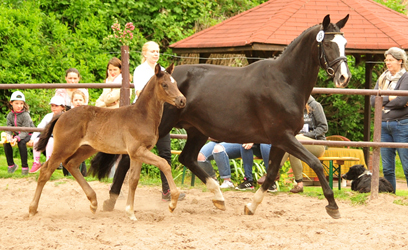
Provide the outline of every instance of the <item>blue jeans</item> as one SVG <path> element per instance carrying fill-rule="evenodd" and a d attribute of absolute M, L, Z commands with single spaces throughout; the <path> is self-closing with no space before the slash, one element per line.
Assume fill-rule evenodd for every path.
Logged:
<path fill-rule="evenodd" d="M 211 160 L 215 160 L 218 167 L 219 173 L 221 178 L 225 179 L 227 178 L 231 178 L 231 172 L 229 160 L 241 157 L 240 149 L 242 148 L 242 144 L 234 143 L 222 143 L 210 142 L 204 145 L 200 151 L 205 157 L 207 162 L 210 162 Z M 217 144 L 221 145 L 225 150 L 217 153 L 213 152 L 214 148 Z M 251 167 L 252 169 L 252 164 Z"/>
<path fill-rule="evenodd" d="M 383 168 L 384 177 L 391 183 L 395 192 L 396 190 L 395 162 L 396 153 L 397 151 L 400 158 L 406 179 L 408 184 L 408 148 L 381 148 L 381 152 Z M 382 122 L 381 135 L 381 142 L 408 142 L 408 119 L 398 121 L 394 121 Z"/>
<path fill-rule="evenodd" d="M 260 144 L 260 149 L 262 158 L 264 162 L 265 170 L 266 171 L 268 170 L 269 162 L 269 158 L 271 146 L 271 144 Z"/>
<path fill-rule="evenodd" d="M 268 165 L 269 156 L 271 145 L 269 144 L 259 144 L 261 145 L 254 144 L 254 146 L 250 149 L 246 149 L 241 146 L 241 157 L 243 162 L 245 175 L 245 179 L 251 182 L 253 181 L 252 169 L 253 165 L 253 156 L 262 157 L 264 161 L 264 164 L 267 171 Z"/>

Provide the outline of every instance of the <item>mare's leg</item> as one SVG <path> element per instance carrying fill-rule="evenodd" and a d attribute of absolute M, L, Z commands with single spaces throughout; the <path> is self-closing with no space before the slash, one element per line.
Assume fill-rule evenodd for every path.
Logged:
<path fill-rule="evenodd" d="M 337 219 L 341 217 L 338 206 L 335 201 L 333 191 L 330 187 L 325 175 L 323 167 L 321 163 L 316 156 L 315 156 L 300 144 L 297 139 L 294 139 L 296 143 L 294 146 L 294 151 L 287 151 L 292 155 L 308 164 L 315 172 L 318 177 L 322 187 L 324 195 L 327 200 L 329 204 L 326 207 L 326 211 L 332 218 Z"/>
<path fill-rule="evenodd" d="M 318 177 L 322 187 L 323 191 L 325 197 L 329 203 L 326 207 L 326 211 L 331 217 L 336 219 L 341 217 L 339 211 L 339 209 L 334 199 L 333 191 L 330 187 L 324 173 L 323 167 L 320 161 L 315 156 L 302 146 L 302 144 L 293 136 L 288 135 L 282 141 L 291 142 L 281 146 L 283 149 L 290 154 L 303 161 L 311 167 L 315 172 Z"/>
<path fill-rule="evenodd" d="M 140 147 L 136 150 L 130 149 L 130 152 L 136 152 L 129 155 L 131 159 L 131 167 L 135 168 L 137 165 L 132 165 L 132 161 L 144 162 L 145 163 L 157 166 L 165 175 L 169 184 L 170 189 L 171 199 L 169 206 L 171 213 L 176 207 L 177 203 L 180 193 L 176 186 L 172 176 L 171 170 L 170 166 L 166 160 L 156 155 L 147 149 L 148 148 Z M 131 192 L 129 191 L 129 198 Z M 128 206 L 130 204 L 128 199 Z"/>
<path fill-rule="evenodd" d="M 129 183 L 129 190 L 126 208 L 126 212 L 130 219 L 135 221 L 137 220 L 135 216 L 134 209 L 134 204 L 135 192 L 140 178 L 140 174 L 142 165 L 142 162 L 134 161 L 136 160 L 131 160 L 130 162 Z"/>
<path fill-rule="evenodd" d="M 274 183 L 279 170 L 281 161 L 283 156 L 285 153 L 282 149 L 272 146 L 270 150 L 269 159 L 269 165 L 267 170 L 267 174 L 264 182 L 261 186 L 256 192 L 252 200 L 252 202 L 245 205 L 244 210 L 244 214 L 248 215 L 252 215 L 256 212 L 257 207 L 262 201 L 268 188 Z"/>
<path fill-rule="evenodd" d="M 213 203 L 218 209 L 225 210 L 225 201 L 219 186 L 219 184 L 200 167 L 197 162 L 197 157 L 201 148 L 205 143 L 207 141 L 208 137 L 204 135 L 195 128 L 186 129 L 188 135 L 186 143 L 182 152 L 179 157 L 179 161 L 190 169 L 199 179 L 205 183 L 208 189 L 214 194 Z"/>
<path fill-rule="evenodd" d="M 79 184 L 85 193 L 87 197 L 90 202 L 90 209 L 92 213 L 95 213 L 97 209 L 97 200 L 95 192 L 84 178 L 78 166 L 85 160 L 97 152 L 98 151 L 89 146 L 85 145 L 80 147 L 73 155 L 66 160 L 63 164 L 68 171 L 69 171 Z"/>
<path fill-rule="evenodd" d="M 59 165 L 63 160 L 67 158 L 68 157 L 61 154 L 53 154 L 47 162 L 41 167 L 39 176 L 37 181 L 37 185 L 34 197 L 29 207 L 29 214 L 30 216 L 34 216 L 37 212 L 37 210 L 42 191 L 44 186 L 49 179 L 53 172 L 57 169 Z"/>

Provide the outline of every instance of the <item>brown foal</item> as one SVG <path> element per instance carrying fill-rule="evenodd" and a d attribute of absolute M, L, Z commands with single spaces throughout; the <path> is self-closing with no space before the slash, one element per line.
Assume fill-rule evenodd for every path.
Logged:
<path fill-rule="evenodd" d="M 142 163 L 146 163 L 157 166 L 165 175 L 169 183 L 171 194 L 171 200 L 169 207 L 171 213 L 176 207 L 178 198 L 180 193 L 175 184 L 171 174 L 171 169 L 167 161 L 150 151 L 156 143 L 159 135 L 158 128 L 162 117 L 164 101 L 179 108 L 183 108 L 186 104 L 186 99 L 179 90 L 176 82 L 171 75 L 174 68 L 173 63 L 163 72 L 159 64 L 155 66 L 155 74 L 146 85 L 135 104 L 115 109 L 102 108 L 91 106 L 82 106 L 71 110 L 52 120 L 47 126 L 42 134 L 37 147 L 40 151 L 44 149 L 52 133 L 55 141 L 52 157 L 42 166 L 33 200 L 30 205 L 29 210 L 30 217 L 36 214 L 41 194 L 45 183 L 49 180 L 51 175 L 58 167 L 61 162 L 77 181 L 90 201 L 90 209 L 94 214 L 97 209 L 97 200 L 95 192 L 86 181 L 79 170 L 80 163 L 99 151 L 114 154 L 129 154 L 131 161 L 129 177 L 129 192 L 126 207 L 126 211 L 131 220 L 136 220 L 133 207 L 135 191 L 139 181 Z"/>

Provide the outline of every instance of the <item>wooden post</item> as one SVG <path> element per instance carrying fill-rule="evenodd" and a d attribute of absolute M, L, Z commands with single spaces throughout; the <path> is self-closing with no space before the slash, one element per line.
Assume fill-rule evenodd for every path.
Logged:
<path fill-rule="evenodd" d="M 125 106 L 130 104 L 130 80 L 129 75 L 130 77 L 129 70 L 129 46 L 125 45 L 121 46 L 121 58 L 122 64 L 121 68 L 122 72 L 122 79 L 123 77 L 120 95 L 120 107 Z"/>
<path fill-rule="evenodd" d="M 380 147 L 373 147 L 372 179 L 371 184 L 371 200 L 378 199 L 379 179 L 379 173 L 380 151 Z M 382 113 L 382 109 L 383 97 L 378 95 L 375 98 L 375 102 L 374 125 L 374 130 L 373 141 L 376 142 L 380 142 L 381 140 L 381 131 Z"/>

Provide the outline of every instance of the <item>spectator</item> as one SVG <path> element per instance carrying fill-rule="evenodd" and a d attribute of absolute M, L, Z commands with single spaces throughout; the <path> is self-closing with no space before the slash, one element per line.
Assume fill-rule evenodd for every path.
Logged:
<path fill-rule="evenodd" d="M 47 124 L 51 121 L 54 115 L 59 115 L 65 111 L 65 106 L 64 99 L 60 96 L 55 96 L 51 98 L 50 104 L 52 112 L 45 115 L 40 124 L 36 128 L 45 128 Z M 42 165 L 40 161 L 41 152 L 37 151 L 35 148 L 40 136 L 40 132 L 34 132 L 31 137 L 30 141 L 27 143 L 29 146 L 33 146 L 33 152 L 34 162 L 29 172 L 34 173 L 40 169 Z M 46 152 L 46 160 L 50 159 L 53 149 L 53 137 L 51 136 L 47 144 L 45 152 Z"/>
<path fill-rule="evenodd" d="M 119 107 L 120 95 L 120 88 L 105 88 L 100 96 L 97 100 L 95 104 L 95 106 L 100 107 L 113 108 L 117 108 Z M 121 71 L 122 61 L 115 57 L 108 62 L 106 74 L 107 79 L 106 77 L 105 83 L 118 83 L 122 84 L 122 73 L 121 75 L 122 69 Z"/>
<path fill-rule="evenodd" d="M 241 157 L 244 167 L 245 176 L 243 182 L 235 188 L 239 190 L 250 190 L 254 189 L 253 176 L 252 178 L 253 155 L 261 156 L 260 148 L 259 144 L 247 143 L 248 144 L 229 143 L 221 142 L 223 143 L 210 142 L 202 147 L 198 156 L 198 163 L 210 176 L 215 177 L 215 174 L 210 161 L 215 159 L 219 172 L 220 176 L 223 180 L 220 189 L 230 188 L 234 188 L 234 185 L 231 180 L 231 172 L 229 160 L 232 159 Z"/>
<path fill-rule="evenodd" d="M 88 104 L 89 100 L 89 97 L 88 90 L 84 88 L 78 88 L 80 89 L 73 88 L 69 88 L 67 89 L 57 89 L 55 94 L 56 96 L 60 96 L 65 99 L 64 100 L 66 111 L 68 111 L 71 107 L 71 100 L 72 94 L 75 90 L 79 90 L 83 92 L 84 93 L 86 97 L 85 104 Z M 75 68 L 69 68 L 66 72 L 66 74 L 65 79 L 68 84 L 78 84 L 80 79 L 80 75 L 79 71 Z"/>
<path fill-rule="evenodd" d="M 85 95 L 82 91 L 76 90 L 72 93 L 71 101 L 72 99 L 72 108 L 75 108 L 85 104 L 85 99 L 86 99 Z M 85 161 L 83 162 L 82 162 L 80 166 L 80 170 L 82 174 L 84 177 L 87 176 L 87 170 Z M 68 175 L 68 171 L 64 168 L 64 175 Z"/>
<path fill-rule="evenodd" d="M 381 142 L 389 142 L 408 143 L 408 96 L 383 96 L 382 111 Z M 407 63 L 407 56 L 404 50 L 396 47 L 392 47 L 384 53 L 385 58 L 385 62 L 387 69 L 379 77 L 374 89 L 385 90 L 408 90 L 408 78 L 406 61 Z M 392 184 L 395 193 L 396 189 L 395 163 L 396 153 L 397 151 L 401 162 L 408 185 L 408 148 L 381 148 L 381 154 L 384 177 Z M 371 105 L 374 106 L 375 100 L 375 96 L 371 96 Z"/>
<path fill-rule="evenodd" d="M 14 132 L 10 131 L 6 131 L 7 135 L 7 142 L 3 144 L 8 166 L 8 173 L 14 173 L 18 169 L 18 165 L 14 163 L 13 155 L 13 151 L 12 146 L 17 144 L 19 149 L 21 159 L 22 169 L 22 175 L 27 175 L 29 171 L 27 160 L 27 147 L 26 143 L 30 140 L 31 136 L 29 132 L 24 131 Z M 18 127 L 34 127 L 32 120 L 29 113 L 29 106 L 25 101 L 25 97 L 23 93 L 19 91 L 15 91 L 17 92 L 12 93 L 9 104 L 11 112 L 7 116 L 7 126 Z"/>
<path fill-rule="evenodd" d="M 76 90 L 72 93 L 71 102 L 73 107 L 71 108 L 74 108 L 82 105 L 86 105 L 86 98 L 85 94 L 81 91 L 80 90 Z"/>

